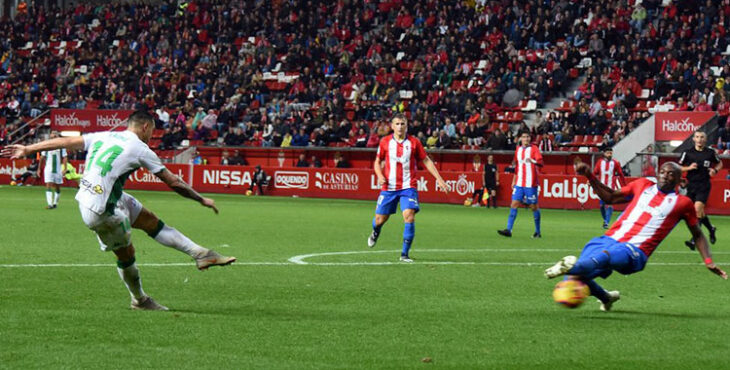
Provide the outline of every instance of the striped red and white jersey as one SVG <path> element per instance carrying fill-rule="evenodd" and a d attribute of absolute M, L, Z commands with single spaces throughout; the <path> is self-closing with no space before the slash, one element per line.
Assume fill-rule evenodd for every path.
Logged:
<path fill-rule="evenodd" d="M 392 134 L 381 139 L 378 150 L 377 155 L 380 160 L 385 162 L 384 172 L 383 173 L 387 181 L 381 188 L 385 191 L 394 191 L 412 188 L 417 188 L 417 180 L 415 175 L 417 168 L 417 162 L 424 160 L 427 156 L 423 146 L 419 140 L 411 135 L 407 135 L 403 141 L 396 140 Z"/>
<path fill-rule="evenodd" d="M 617 189 L 626 182 L 619 162 L 614 159 L 608 160 L 604 158 L 600 158 L 596 164 L 594 171 L 594 173 L 598 178 L 600 182 L 612 189 Z"/>
<path fill-rule="evenodd" d="M 538 187 L 538 166 L 542 166 L 543 158 L 537 146 L 536 145 L 524 146 L 521 145 L 516 148 L 514 160 L 516 167 L 516 177 L 515 186 L 526 187 Z M 529 160 L 534 159 L 537 163 L 533 163 Z"/>
<path fill-rule="evenodd" d="M 692 201 L 688 197 L 680 195 L 675 192 L 665 193 L 659 190 L 658 186 L 653 181 L 643 178 L 634 181 L 621 188 L 620 192 L 628 198 L 633 198 L 625 210 L 605 235 L 619 242 L 632 244 L 642 250 L 649 257 L 657 246 L 661 243 L 681 219 L 685 220 L 690 227 L 696 225 L 698 221 Z"/>

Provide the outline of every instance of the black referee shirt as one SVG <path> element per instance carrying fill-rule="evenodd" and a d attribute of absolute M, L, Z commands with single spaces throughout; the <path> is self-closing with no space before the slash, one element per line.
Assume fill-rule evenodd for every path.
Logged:
<path fill-rule="evenodd" d="M 697 163 L 697 169 L 688 171 L 687 178 L 690 183 L 709 183 L 710 179 L 709 169 L 720 163 L 716 151 L 706 146 L 702 151 L 698 151 L 694 146 L 692 148 L 682 153 L 680 160 L 680 164 L 683 166 L 688 166 L 693 163 Z"/>
<path fill-rule="evenodd" d="M 496 165 L 492 164 L 485 164 L 484 167 L 484 183 L 488 186 L 492 187 L 496 186 L 496 177 L 497 169 Z"/>

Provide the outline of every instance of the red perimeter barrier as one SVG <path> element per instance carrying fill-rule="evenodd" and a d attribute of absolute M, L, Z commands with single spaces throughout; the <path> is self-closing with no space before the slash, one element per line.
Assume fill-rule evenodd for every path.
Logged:
<path fill-rule="evenodd" d="M 263 190 L 267 195 L 376 200 L 380 192 L 374 172 L 368 169 L 327 169 L 284 167 L 262 167 L 271 178 L 270 184 Z M 251 186 L 254 167 L 248 166 L 184 165 L 168 164 L 168 169 L 181 177 L 198 191 L 214 193 L 244 194 Z M 599 207 L 598 199 L 585 178 L 573 175 L 542 175 L 539 180 L 540 188 L 539 204 L 543 208 L 570 209 L 593 209 Z M 471 171 L 445 171 L 441 173 L 448 186 L 446 193 L 437 190 L 435 179 L 425 171 L 419 171 L 417 175 L 420 202 L 461 204 L 472 195 L 474 189 L 481 187 L 481 174 Z M 730 181 L 717 179 L 712 182 L 713 186 L 707 208 L 709 214 L 730 215 Z M 166 186 L 143 168 L 130 175 L 125 189 L 152 190 L 167 190 Z M 0 184 L 9 184 L 12 172 L 19 176 L 31 161 L 25 160 L 12 160 L 1 158 L 0 163 Z M 510 204 L 512 175 L 501 173 L 498 194 L 498 204 L 503 207 Z M 77 161 L 71 162 L 82 171 L 82 164 Z M 74 182 L 66 181 L 66 186 L 75 186 Z"/>

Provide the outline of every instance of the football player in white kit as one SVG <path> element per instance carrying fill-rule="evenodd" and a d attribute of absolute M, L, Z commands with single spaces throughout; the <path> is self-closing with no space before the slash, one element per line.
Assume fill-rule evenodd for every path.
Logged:
<path fill-rule="evenodd" d="M 218 213 L 213 199 L 203 197 L 182 180 L 167 170 L 158 157 L 147 145 L 155 126 L 153 116 L 143 111 L 136 111 L 128 119 L 128 129 L 122 132 L 99 132 L 76 137 L 55 138 L 29 146 L 9 145 L 2 150 L 2 155 L 19 158 L 41 151 L 48 151 L 63 148 L 87 151 L 85 168 L 76 197 L 84 224 L 95 232 L 102 250 L 114 252 L 117 258 L 118 273 L 128 289 L 132 298 L 131 308 L 146 310 L 169 310 L 156 302 L 143 291 L 139 271 L 135 263 L 135 250 L 131 241 L 131 228 L 141 229 L 161 244 L 188 254 L 195 260 L 198 269 L 204 270 L 209 267 L 227 265 L 235 261 L 235 257 L 227 257 L 198 245 L 174 228 L 167 226 L 133 197 L 122 190 L 128 176 L 140 167 L 144 167 L 175 191 L 184 197 L 194 200 Z"/>
<path fill-rule="evenodd" d="M 67 164 L 67 153 L 65 148 L 58 149 L 41 152 L 41 161 L 39 161 L 44 167 L 43 171 L 44 175 L 44 180 L 46 187 L 46 195 L 47 205 L 46 209 L 53 209 L 57 208 L 58 202 L 60 195 L 60 187 L 63 183 L 63 174 L 65 173 Z M 53 131 L 51 134 L 51 138 L 58 138 L 58 133 Z"/>

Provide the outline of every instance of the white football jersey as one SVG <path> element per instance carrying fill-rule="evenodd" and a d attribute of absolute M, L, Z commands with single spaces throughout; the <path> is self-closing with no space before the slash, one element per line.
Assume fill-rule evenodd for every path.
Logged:
<path fill-rule="evenodd" d="M 65 148 L 48 151 L 41 152 L 41 156 L 45 157 L 44 173 L 49 174 L 62 174 L 62 158 L 67 158 L 67 152 Z"/>
<path fill-rule="evenodd" d="M 120 132 L 102 132 L 83 135 L 84 143 L 84 148 L 87 152 L 84 172 L 76 198 L 80 205 L 98 214 L 113 210 L 117 202 L 122 195 L 123 186 L 128 177 L 138 168 L 143 167 L 155 174 L 165 169 L 158 156 L 143 142 L 133 133 L 128 131 Z"/>

